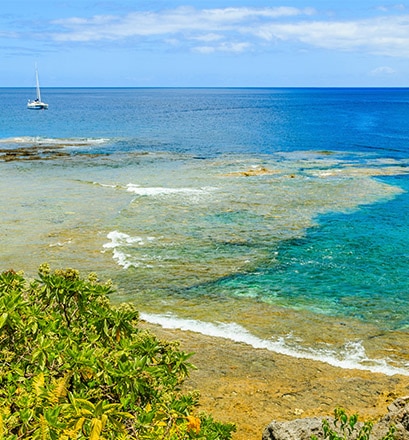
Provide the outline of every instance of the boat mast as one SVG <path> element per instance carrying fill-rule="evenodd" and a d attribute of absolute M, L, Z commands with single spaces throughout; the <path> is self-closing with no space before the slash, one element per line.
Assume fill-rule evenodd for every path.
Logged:
<path fill-rule="evenodd" d="M 36 80 L 36 93 L 37 99 L 40 103 L 41 101 L 40 87 L 39 84 L 38 73 L 37 64 L 35 64 Z"/>

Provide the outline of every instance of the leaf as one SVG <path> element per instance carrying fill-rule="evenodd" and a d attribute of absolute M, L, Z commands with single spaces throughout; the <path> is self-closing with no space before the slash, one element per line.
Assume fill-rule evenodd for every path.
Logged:
<path fill-rule="evenodd" d="M 89 411 L 87 412 L 94 413 L 95 411 L 95 405 L 91 402 L 85 399 L 77 398 L 73 400 L 75 401 L 75 406 L 79 407 L 82 410 Z"/>
<path fill-rule="evenodd" d="M 41 440 L 47 440 L 49 437 L 49 431 L 48 424 L 46 420 L 42 414 L 40 414 L 40 424 Z"/>
<path fill-rule="evenodd" d="M 56 403 L 60 401 L 64 398 L 65 398 L 68 392 L 68 387 L 70 379 L 72 375 L 71 373 L 66 373 L 62 378 L 58 379 L 58 380 L 54 389 L 54 393 L 52 397 L 51 402 Z"/>
<path fill-rule="evenodd" d="M 33 379 L 33 387 L 35 391 L 37 397 L 39 397 L 43 391 L 44 385 L 44 375 L 45 374 L 41 373 Z"/>
<path fill-rule="evenodd" d="M 100 419 L 94 418 L 93 418 L 91 422 L 91 431 L 90 435 L 89 440 L 99 440 L 102 429 L 102 422 Z"/>
<path fill-rule="evenodd" d="M 105 414 L 104 413 L 101 417 L 101 429 L 102 431 L 105 427 L 106 423 L 108 420 L 108 416 Z"/>
<path fill-rule="evenodd" d="M 82 429 L 86 419 L 84 418 L 86 417 L 82 417 L 78 419 L 75 425 L 74 429 L 73 429 L 75 434 L 79 432 Z"/>
<path fill-rule="evenodd" d="M 6 313 L 3 313 L 0 317 L 0 329 L 4 326 L 6 322 L 9 315 L 9 314 L 5 312 Z"/>
<path fill-rule="evenodd" d="M 61 411 L 61 407 L 57 406 L 52 408 L 44 409 L 44 416 L 49 426 L 54 427 L 58 425 L 58 423 L 59 415 Z"/>
<path fill-rule="evenodd" d="M 3 440 L 4 429 L 4 425 L 3 418 L 2 414 L 0 412 L 0 440 Z"/>

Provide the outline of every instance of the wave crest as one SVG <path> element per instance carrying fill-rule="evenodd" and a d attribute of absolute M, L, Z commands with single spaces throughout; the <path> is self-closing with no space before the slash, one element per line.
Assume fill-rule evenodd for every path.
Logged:
<path fill-rule="evenodd" d="M 195 332 L 208 336 L 227 339 L 236 342 L 244 343 L 258 349 L 265 349 L 272 352 L 298 358 L 324 362 L 335 367 L 346 369 L 355 369 L 384 374 L 390 376 L 397 374 L 409 376 L 409 369 L 397 367 L 389 364 L 387 359 L 369 359 L 367 356 L 361 341 L 348 341 L 340 351 L 336 351 L 329 347 L 325 349 L 318 349 L 306 348 L 299 345 L 295 345 L 289 342 L 289 338 L 280 337 L 280 338 L 268 340 L 262 339 L 252 334 L 243 327 L 235 323 L 213 323 L 190 319 L 178 318 L 171 314 L 165 315 L 140 313 L 140 318 L 148 322 L 162 326 L 164 328 Z"/>

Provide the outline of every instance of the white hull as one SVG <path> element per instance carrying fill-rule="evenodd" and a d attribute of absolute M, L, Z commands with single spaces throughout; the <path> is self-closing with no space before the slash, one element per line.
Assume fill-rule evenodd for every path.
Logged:
<path fill-rule="evenodd" d="M 48 109 L 48 104 L 42 102 L 36 101 L 29 101 L 27 105 L 27 108 L 30 109 L 40 110 L 41 109 Z"/>

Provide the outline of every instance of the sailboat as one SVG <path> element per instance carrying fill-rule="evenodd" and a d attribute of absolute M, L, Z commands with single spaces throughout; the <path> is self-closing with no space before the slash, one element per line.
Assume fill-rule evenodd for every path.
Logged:
<path fill-rule="evenodd" d="M 39 82 L 37 65 L 35 66 L 36 80 L 36 98 L 33 102 L 33 100 L 28 100 L 27 107 L 29 109 L 33 109 L 37 110 L 42 109 L 48 109 L 48 104 L 43 102 L 42 103 L 41 96 Z"/>

